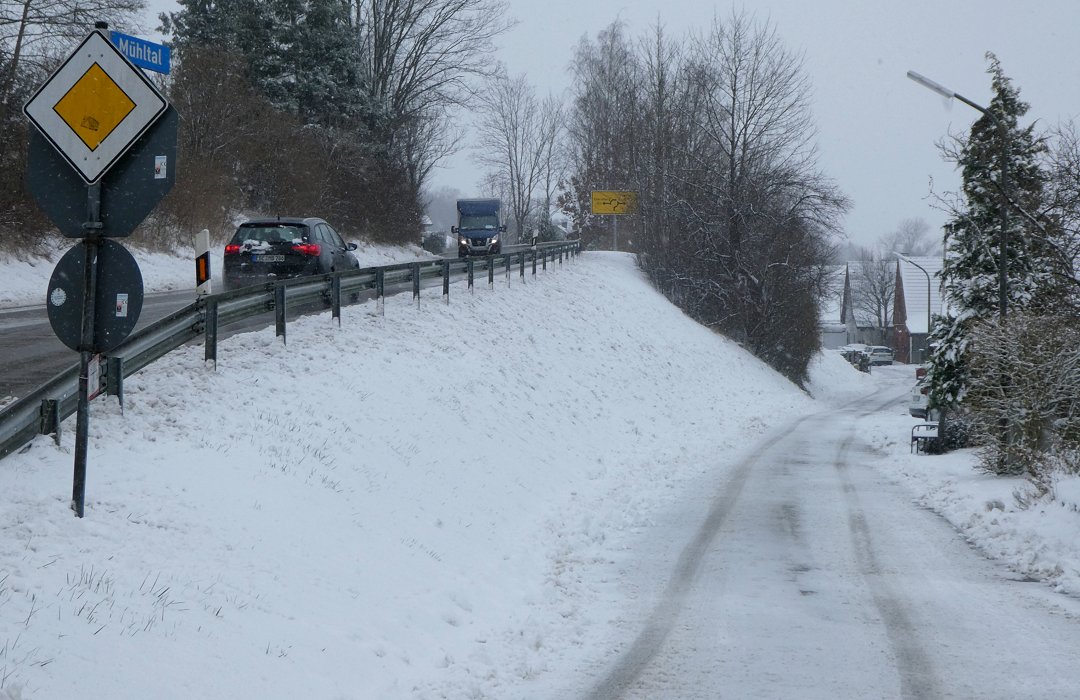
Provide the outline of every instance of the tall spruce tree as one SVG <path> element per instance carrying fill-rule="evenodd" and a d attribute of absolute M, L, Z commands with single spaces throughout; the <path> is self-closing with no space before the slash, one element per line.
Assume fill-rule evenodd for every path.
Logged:
<path fill-rule="evenodd" d="M 357 110 L 361 63 L 347 6 L 335 0 L 179 0 L 180 11 L 161 16 L 164 31 L 172 36 L 181 61 L 187 52 L 204 50 L 208 47 L 230 47 L 246 58 L 252 82 L 277 109 L 294 114 L 309 123 L 336 124 Z"/>
<path fill-rule="evenodd" d="M 956 161 L 962 172 L 963 206 L 944 227 L 946 255 L 941 279 L 949 314 L 935 318 L 931 339 L 932 348 L 929 373 L 931 406 L 948 408 L 962 404 L 970 378 L 967 371 L 970 331 L 977 322 L 993 319 L 1000 314 L 999 285 L 1001 226 L 1001 163 L 1004 156 L 1007 193 L 1010 200 L 1006 248 L 1007 314 L 1048 307 L 1060 293 L 1049 271 L 1053 268 L 1043 236 L 1030 236 L 1031 223 L 1019 213 L 1040 211 L 1046 177 L 1039 160 L 1046 147 L 1034 133 L 1034 124 L 1021 128 L 1017 121 L 1028 112 L 1029 105 L 1019 99 L 1019 91 L 1005 75 L 996 56 L 987 54 L 994 95 L 987 109 L 998 121 L 985 114 L 973 124 L 969 138 L 961 144 Z"/>

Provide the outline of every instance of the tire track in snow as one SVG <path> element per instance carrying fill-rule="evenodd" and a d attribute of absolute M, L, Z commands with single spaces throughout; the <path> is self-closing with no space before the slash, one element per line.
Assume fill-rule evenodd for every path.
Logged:
<path fill-rule="evenodd" d="M 912 618 L 902 597 L 893 590 L 882 573 L 867 518 L 861 506 L 857 490 L 849 472 L 849 455 L 854 436 L 850 434 L 839 446 L 834 464 L 841 478 L 842 488 L 848 511 L 848 525 L 859 570 L 867 586 L 885 629 L 886 635 L 895 657 L 900 683 L 900 696 L 906 699 L 929 699 L 942 697 L 931 657 L 920 643 L 919 631 Z"/>
<path fill-rule="evenodd" d="M 721 487 L 704 522 L 688 545 L 682 551 L 660 602 L 650 614 L 643 629 L 604 677 L 585 696 L 586 700 L 611 700 L 621 697 L 642 675 L 658 654 L 673 629 L 693 583 L 699 572 L 705 555 L 728 515 L 732 511 L 753 468 L 775 447 L 783 442 L 802 423 L 811 419 L 820 419 L 828 415 L 819 413 L 800 417 L 774 432 L 763 444 L 735 467 Z M 883 399 L 877 390 L 841 406 L 840 411 L 867 414 L 899 401 L 903 395 L 899 394 Z M 859 406 L 872 399 L 877 402 L 869 409 Z"/>
<path fill-rule="evenodd" d="M 691 541 L 682 551 L 660 602 L 651 613 L 642 631 L 603 679 L 598 682 L 586 696 L 587 700 L 609 700 L 620 697 L 642 674 L 656 656 L 673 629 L 693 583 L 699 572 L 705 555 L 727 517 L 737 502 L 753 467 L 775 446 L 781 443 L 785 437 L 810 416 L 795 420 L 779 430 L 761 447 L 738 464 L 721 486 L 718 496 L 714 501 L 705 520 Z"/>

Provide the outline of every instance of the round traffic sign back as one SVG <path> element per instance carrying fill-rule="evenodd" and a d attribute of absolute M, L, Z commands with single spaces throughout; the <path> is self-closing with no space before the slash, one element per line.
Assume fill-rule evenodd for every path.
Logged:
<path fill-rule="evenodd" d="M 143 284 L 141 272 L 134 258 L 120 243 L 102 238 L 98 243 L 97 264 L 97 292 L 95 296 L 94 330 L 92 347 L 86 349 L 96 353 L 108 352 L 126 339 L 138 321 L 143 301 Z M 83 291 L 86 266 L 86 242 L 79 242 L 63 256 L 52 273 L 48 287 L 46 303 L 50 323 L 58 338 L 68 347 L 77 351 L 81 350 L 82 319 L 85 303 Z"/>

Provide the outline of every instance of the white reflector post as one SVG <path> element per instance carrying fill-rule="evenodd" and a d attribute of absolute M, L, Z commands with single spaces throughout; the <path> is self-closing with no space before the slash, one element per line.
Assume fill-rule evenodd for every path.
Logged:
<path fill-rule="evenodd" d="M 196 291 L 197 298 L 211 294 L 211 274 L 209 250 L 210 249 L 209 232 L 207 228 L 196 234 L 194 247 L 195 251 Z"/>

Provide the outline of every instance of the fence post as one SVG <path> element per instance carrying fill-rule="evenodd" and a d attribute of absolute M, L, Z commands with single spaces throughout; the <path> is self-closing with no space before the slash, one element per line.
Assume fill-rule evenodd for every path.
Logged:
<path fill-rule="evenodd" d="M 274 284 L 274 297 L 275 319 L 276 337 L 282 337 L 283 344 L 287 345 L 286 332 L 286 289 L 284 283 L 278 282 Z"/>

